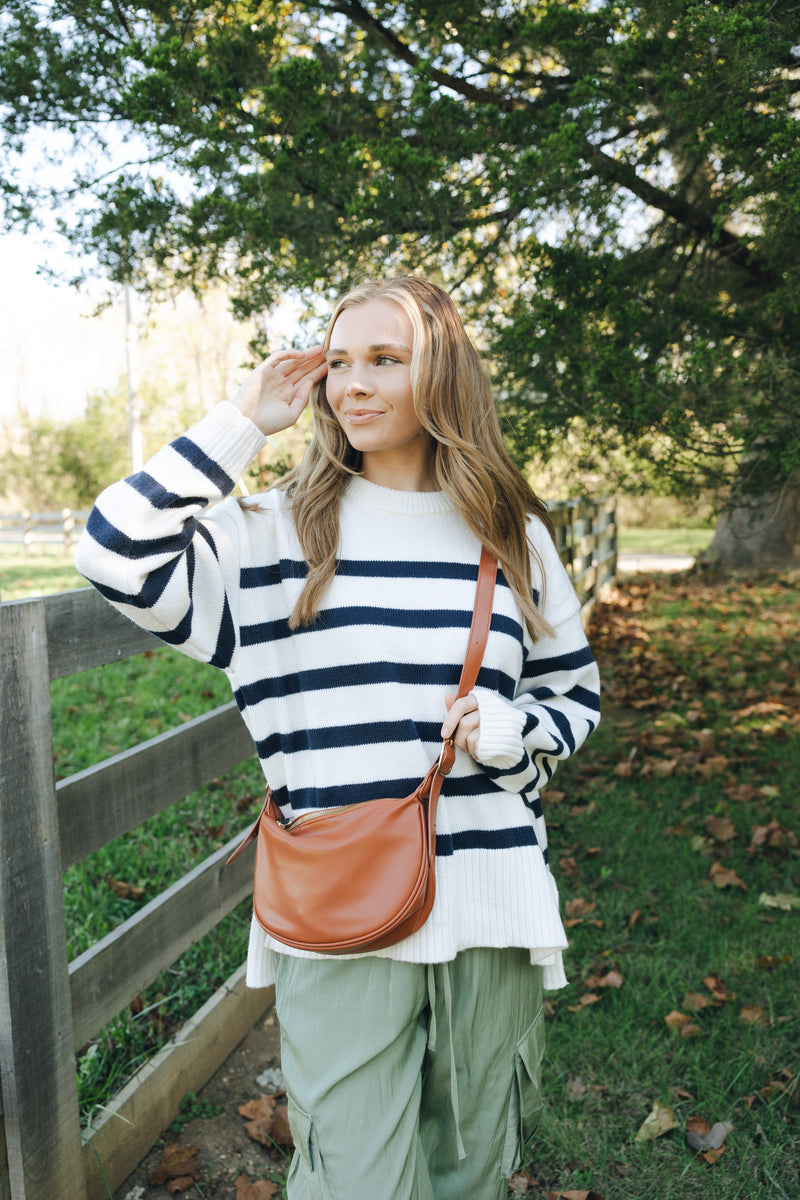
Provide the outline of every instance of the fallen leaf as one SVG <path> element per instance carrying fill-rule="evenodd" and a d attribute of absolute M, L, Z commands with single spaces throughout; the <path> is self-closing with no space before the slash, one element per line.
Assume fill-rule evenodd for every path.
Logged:
<path fill-rule="evenodd" d="M 267 1200 L 279 1194 L 279 1186 L 267 1180 L 253 1181 L 245 1174 L 241 1174 L 236 1181 L 236 1191 L 235 1200 Z"/>
<path fill-rule="evenodd" d="M 582 917 L 593 911 L 597 908 L 597 903 L 593 901 L 588 901 L 579 897 L 578 898 L 567 900 L 565 904 L 565 909 L 567 916 L 571 918 L 578 917 Z"/>
<path fill-rule="evenodd" d="M 714 1000 L 702 993 L 686 993 L 681 1002 L 682 1008 L 687 1008 L 694 1012 L 701 1011 L 710 1005 L 714 1004 Z M 719 1004 L 719 1000 L 715 1003 Z"/>
<path fill-rule="evenodd" d="M 796 908 L 800 908 L 800 896 L 786 893 L 780 893 L 772 895 L 761 893 L 758 900 L 759 905 L 766 907 L 779 909 L 785 911 L 790 911 Z"/>
<path fill-rule="evenodd" d="M 720 889 L 731 886 L 737 886 L 746 891 L 748 890 L 747 886 L 736 874 L 732 869 L 726 868 L 719 862 L 715 862 L 710 869 L 710 876 L 716 887 Z"/>
<path fill-rule="evenodd" d="M 778 969 L 779 967 L 792 961 L 792 957 L 788 953 L 781 956 L 761 955 L 758 956 L 758 967 L 763 970 L 771 970 Z"/>
<path fill-rule="evenodd" d="M 172 1144 L 165 1147 L 162 1153 L 161 1160 L 156 1170 L 147 1176 L 147 1182 L 152 1186 L 165 1186 L 170 1195 L 188 1191 L 193 1185 L 195 1180 L 199 1179 L 200 1172 L 196 1161 L 200 1147 L 187 1147 L 177 1144 Z"/>
<path fill-rule="evenodd" d="M 736 994 L 729 991 L 727 986 L 715 972 L 703 978 L 703 982 L 712 994 L 714 998 L 722 1002 L 729 1001 L 736 998 Z"/>
<path fill-rule="evenodd" d="M 117 895 L 124 899 L 130 899 L 135 901 L 139 901 L 143 899 L 145 895 L 145 888 L 143 887 L 134 885 L 126 881 L 115 880 L 110 876 L 106 876 L 107 882 Z"/>
<path fill-rule="evenodd" d="M 265 1146 L 277 1145 L 284 1149 L 293 1149 L 293 1144 L 289 1127 L 286 1107 L 285 1103 L 281 1104 L 277 1096 L 262 1094 L 258 1100 L 252 1100 L 238 1107 L 239 1114 L 246 1119 L 245 1129 L 249 1137 Z"/>
<path fill-rule="evenodd" d="M 671 1107 L 658 1100 L 654 1102 L 653 1108 L 637 1132 L 634 1140 L 639 1142 L 653 1140 L 677 1126 L 677 1121 L 674 1112 Z"/>
<path fill-rule="evenodd" d="M 538 1179 L 525 1172 L 519 1172 L 509 1177 L 508 1184 L 509 1189 L 513 1195 L 523 1195 L 539 1183 Z"/>
<path fill-rule="evenodd" d="M 592 1190 L 568 1190 L 555 1192 L 549 1191 L 545 1193 L 545 1200 L 604 1200 L 603 1195 Z"/>
<path fill-rule="evenodd" d="M 615 970 L 611 970 L 603 976 L 593 975 L 585 980 L 585 986 L 590 989 L 597 988 L 613 987 L 617 989 L 623 987 L 623 979 L 620 973 Z"/>
<path fill-rule="evenodd" d="M 734 824 L 729 818 L 710 815 L 704 821 L 705 828 L 709 835 L 719 842 L 727 842 L 733 840 L 736 836 L 736 830 Z"/>
<path fill-rule="evenodd" d="M 569 1011 L 575 1012 L 579 1011 L 582 1007 L 591 1005 L 600 1001 L 602 996 L 592 992 L 588 992 L 581 996 L 577 1004 L 576 1005 L 568 1006 Z"/>
<path fill-rule="evenodd" d="M 739 1019 L 747 1024 L 760 1026 L 767 1025 L 769 1022 L 762 1006 L 754 1005 L 756 1006 L 746 1006 L 742 1008 L 739 1014 Z"/>

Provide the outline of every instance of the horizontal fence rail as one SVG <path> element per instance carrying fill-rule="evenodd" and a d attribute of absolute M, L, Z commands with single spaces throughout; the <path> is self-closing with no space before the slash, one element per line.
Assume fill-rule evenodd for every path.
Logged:
<path fill-rule="evenodd" d="M 59 511 L 33 512 L 25 510 L 8 513 L 0 513 L 0 544 L 19 545 L 30 551 L 39 546 L 56 546 L 70 552 L 82 532 L 89 515 L 89 510 L 75 510 L 65 508 Z"/>
<path fill-rule="evenodd" d="M 61 872 L 254 754 L 253 744 L 233 701 L 55 783 L 49 683 L 162 646 L 87 588 L 41 598 L 0 603 L 0 1032 L 0 1200 L 103 1200 L 126 1179 L 176 1113 L 183 1094 L 201 1088 L 271 1002 L 272 992 L 247 990 L 242 967 L 166 1046 L 112 1100 L 91 1132 L 81 1136 L 74 1055 L 142 990 L 251 892 L 252 863 L 244 859 L 223 870 L 224 861 L 239 838 L 233 838 L 73 961 L 68 961 Z M 585 620 L 601 592 L 616 576 L 615 501 L 568 500 L 549 504 L 560 554 L 580 598 Z"/>

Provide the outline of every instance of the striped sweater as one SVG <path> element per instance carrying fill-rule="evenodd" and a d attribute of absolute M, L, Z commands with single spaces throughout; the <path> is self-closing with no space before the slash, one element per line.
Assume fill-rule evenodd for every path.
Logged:
<path fill-rule="evenodd" d="M 314 624 L 292 631 L 287 624 L 306 572 L 284 492 L 266 492 L 257 511 L 246 511 L 228 494 L 266 439 L 233 405 L 224 403 L 152 459 L 141 472 L 110 487 L 98 498 L 75 556 L 78 569 L 125 615 L 178 649 L 225 671 L 273 792 L 286 815 L 411 791 L 439 752 L 445 695 L 457 689 L 473 604 L 481 546 L 444 493 L 391 491 L 355 476 L 341 499 L 339 565 Z M 558 764 L 576 750 L 599 720 L 598 674 L 583 631 L 577 598 L 544 526 L 532 517 L 528 534 L 544 566 L 545 582 L 534 559 L 535 585 L 554 635 L 532 643 L 501 570 L 498 575 L 489 639 L 474 694 L 479 704 L 480 736 L 475 759 L 460 750 L 442 790 L 437 816 L 437 895 L 431 917 L 418 932 L 379 954 L 412 963 L 446 961 L 468 946 L 526 947 L 545 968 L 546 987 L 564 985 L 561 951 L 566 945 L 554 880 L 548 869 L 545 825 L 539 795 Z M 271 953 L 303 954 L 273 942 L 254 924 L 248 957 L 248 982 L 255 987 L 271 982 Z"/>

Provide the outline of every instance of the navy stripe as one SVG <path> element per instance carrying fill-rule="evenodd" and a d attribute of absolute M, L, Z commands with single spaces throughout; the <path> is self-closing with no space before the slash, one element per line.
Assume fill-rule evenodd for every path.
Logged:
<path fill-rule="evenodd" d="M 570 722 L 566 715 L 559 709 L 546 705 L 543 706 L 551 717 L 553 722 L 560 731 L 571 753 L 575 752 L 575 742 L 573 733 Z"/>
<path fill-rule="evenodd" d="M 205 507 L 208 503 L 207 498 L 201 496 L 193 497 L 184 497 L 169 491 L 147 472 L 143 471 L 129 477 L 126 482 L 155 508 L 159 510 L 179 509 L 186 507 Z"/>
<path fill-rule="evenodd" d="M 420 609 L 392 609 L 375 606 L 353 606 L 334 607 L 320 611 L 311 627 L 297 631 L 290 629 L 287 618 L 241 626 L 241 641 L 243 646 L 263 644 L 291 636 L 294 632 L 316 634 L 321 631 L 368 626 L 408 629 L 469 629 L 473 612 L 464 610 Z M 513 637 L 520 637 L 521 629 L 517 622 L 500 614 L 493 614 L 490 628 Z"/>
<path fill-rule="evenodd" d="M 543 659 L 531 658 L 526 664 L 524 671 L 523 678 L 534 679 L 562 671 L 572 671 L 591 664 L 595 661 L 590 649 L 587 645 L 579 649 L 566 654 Z"/>
<path fill-rule="evenodd" d="M 91 537 L 100 545 L 113 552 L 134 560 L 165 553 L 178 555 L 183 552 L 193 537 L 197 524 L 194 518 L 189 518 L 185 523 L 180 534 L 152 539 L 132 539 L 115 526 L 95 507 L 90 514 L 86 528 Z"/>
<path fill-rule="evenodd" d="M 412 777 L 367 782 L 358 784 L 346 784 L 324 787 L 294 788 L 291 792 L 291 808 L 293 812 L 350 805 L 387 797 L 400 799 L 412 793 L 419 784 L 420 775 Z M 444 784 L 448 797 L 472 797 L 503 793 L 503 789 L 494 784 L 481 772 L 461 777 L 448 776 Z M 287 812 L 290 802 L 290 791 L 285 786 L 273 789 L 276 803 Z"/>
<path fill-rule="evenodd" d="M 462 667 L 462 663 L 450 664 L 369 662 L 303 670 L 256 681 L 235 690 L 234 697 L 241 710 L 269 699 L 318 690 L 336 689 L 392 683 L 413 686 L 426 685 L 446 687 L 457 687 Z M 477 681 L 478 685 L 500 692 L 505 696 L 513 695 L 514 682 L 511 677 L 500 671 L 481 668 Z"/>
<path fill-rule="evenodd" d="M 235 483 L 220 466 L 201 449 L 196 443 L 186 436 L 182 436 L 171 443 L 171 448 L 208 479 L 218 490 L 221 494 L 226 495 L 233 490 Z"/>
<path fill-rule="evenodd" d="M 389 561 L 344 559 L 337 562 L 336 572 L 338 576 L 364 578 L 458 580 L 477 581 L 478 566 L 458 562 L 422 561 Z M 305 579 L 308 567 L 304 561 L 286 558 L 281 558 L 278 563 L 254 567 L 243 567 L 240 572 L 240 587 L 253 588 L 273 586 L 285 579 Z M 498 568 L 497 585 L 509 587 L 502 571 Z"/>
<path fill-rule="evenodd" d="M 389 743 L 422 742 L 434 747 L 440 740 L 441 722 L 417 722 L 410 719 L 398 721 L 384 721 L 297 730 L 284 733 L 274 732 L 264 739 L 255 743 L 260 757 L 267 758 L 280 753 L 286 754 L 335 748 L 361 747 Z"/>
<path fill-rule="evenodd" d="M 517 847 L 538 845 L 535 833 L 530 825 L 495 830 L 469 830 L 448 834 L 438 834 L 436 840 L 436 853 L 438 857 L 450 856 L 457 851 L 466 850 L 505 850 Z"/>
<path fill-rule="evenodd" d="M 598 713 L 600 712 L 600 698 L 599 693 L 589 690 L 577 684 L 565 694 L 565 698 L 576 702 Z"/>

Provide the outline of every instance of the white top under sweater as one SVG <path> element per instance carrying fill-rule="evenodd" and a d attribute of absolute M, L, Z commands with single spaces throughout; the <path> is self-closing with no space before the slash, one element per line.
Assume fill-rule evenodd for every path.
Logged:
<path fill-rule="evenodd" d="M 315 808 L 410 792 L 439 753 L 446 694 L 457 690 L 473 605 L 481 546 L 444 493 L 394 491 L 354 477 L 341 501 L 340 564 L 313 625 L 291 632 L 287 623 L 306 573 L 285 493 L 274 489 L 260 497 L 261 510 L 246 512 L 228 494 L 266 441 L 259 429 L 226 402 L 152 459 L 141 472 L 106 489 L 95 505 L 75 556 L 78 568 L 123 614 L 189 655 L 225 670 L 277 801 L 288 816 Z M 582 627 L 578 600 L 546 529 L 532 517 L 528 534 L 544 565 L 546 585 L 534 557 L 534 583 L 555 636 L 532 643 L 501 570 L 498 575 L 490 633 L 476 689 L 481 725 L 476 760 L 461 751 L 442 789 L 437 816 L 437 888 L 434 908 L 425 926 L 402 942 L 375 953 L 404 962 L 442 962 L 468 947 L 526 947 L 545 970 L 545 987 L 564 986 L 561 952 L 567 943 L 558 910 L 557 890 L 547 865 L 546 831 L 538 794 L 558 764 L 580 746 L 599 719 L 599 676 Z M 273 941 L 253 924 L 246 977 L 251 987 L 272 983 L 271 953 L 305 954 Z"/>

